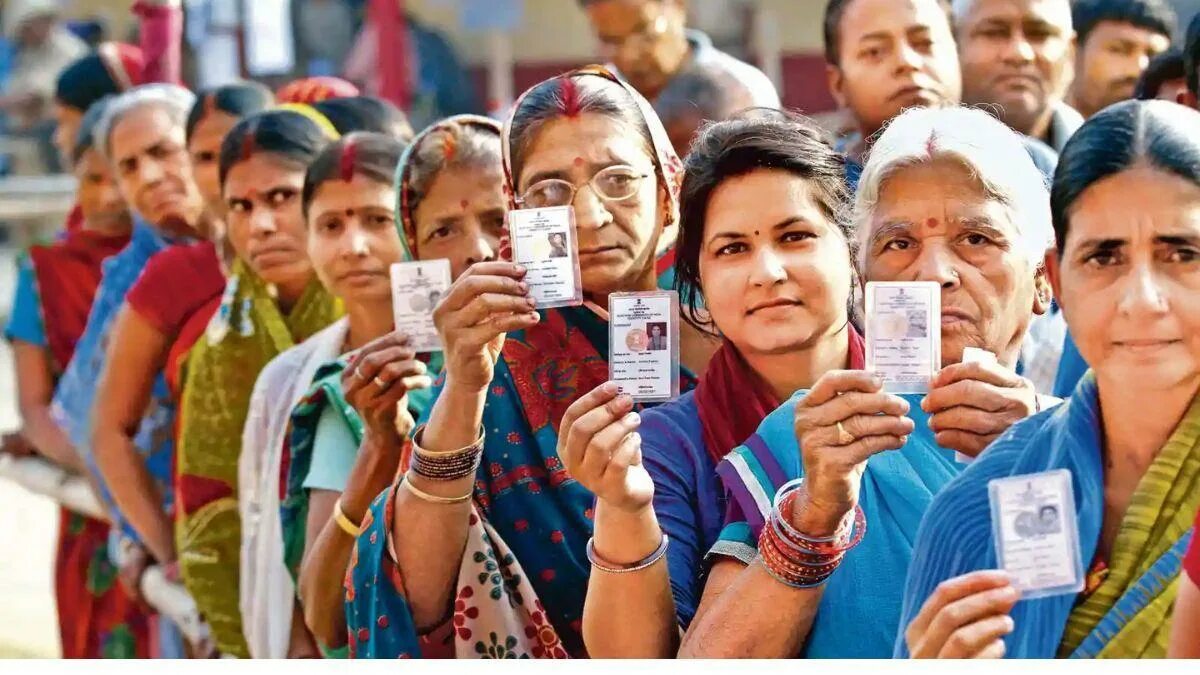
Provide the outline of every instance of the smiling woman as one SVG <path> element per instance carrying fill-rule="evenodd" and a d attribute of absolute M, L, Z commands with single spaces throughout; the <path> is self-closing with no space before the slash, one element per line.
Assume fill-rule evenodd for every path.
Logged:
<path fill-rule="evenodd" d="M 1044 251 L 1051 233 L 1044 187 L 1027 194 L 1026 188 L 1040 186 L 1039 175 L 1016 134 L 981 110 L 910 109 L 895 119 L 875 142 L 848 221 L 864 246 L 859 250 L 861 281 L 933 281 L 941 287 L 941 302 L 956 330 L 943 323 L 941 367 L 927 396 L 889 394 L 843 345 L 821 350 L 821 340 L 837 334 L 849 285 L 845 252 L 828 262 L 838 241 L 818 227 L 839 213 L 805 208 L 752 223 L 763 208 L 720 208 L 733 191 L 751 190 L 756 174 L 724 184 L 708 201 L 710 224 L 741 237 L 722 237 L 701 254 L 702 280 L 710 265 L 741 272 L 760 286 L 730 300 L 748 326 L 778 320 L 776 313 L 792 314 L 793 331 L 777 331 L 794 341 L 785 352 L 758 331 L 744 336 L 740 353 L 785 401 L 748 432 L 741 430 L 715 468 L 729 501 L 722 528 L 706 559 L 712 562 L 696 616 L 683 641 L 680 655 L 832 658 L 889 656 L 899 620 L 901 590 L 894 581 L 908 570 L 910 542 L 932 497 L 962 469 L 951 449 L 974 457 L 1014 422 L 1033 413 L 1039 404 L 1031 385 L 1013 373 L 1014 349 L 1033 315 L 1050 301 L 1044 272 L 1030 258 L 1036 241 Z M 962 348 L 969 343 L 998 355 L 998 364 L 960 364 Z M 987 214 L 990 238 L 978 234 L 976 224 Z M 805 372 L 806 381 L 786 381 L 779 373 Z M 806 195 L 793 180 L 792 198 L 798 206 Z M 827 235 L 831 251 L 804 257 L 800 252 L 820 250 Z M 717 410 L 748 406 L 743 395 Z M 724 332 L 724 309 L 711 312 Z M 742 204 L 769 204 L 765 193 Z M 672 568 L 672 585 L 700 582 L 676 578 Z M 766 246 L 768 230 L 781 243 Z M 775 202 L 786 204 L 781 184 Z M 871 535 L 858 540 L 868 523 Z"/>

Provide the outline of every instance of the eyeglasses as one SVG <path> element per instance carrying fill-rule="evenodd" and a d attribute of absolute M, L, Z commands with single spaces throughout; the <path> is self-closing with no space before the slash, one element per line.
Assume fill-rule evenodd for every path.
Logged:
<path fill-rule="evenodd" d="M 628 200 L 636 195 L 643 180 L 650 174 L 642 173 L 630 166 L 618 165 L 605 168 L 598 172 L 586 183 L 600 200 L 607 202 L 618 202 Z M 560 179 L 545 179 L 537 182 L 530 186 L 517 201 L 518 205 L 528 208 L 542 208 L 573 205 L 579 187 L 568 181 Z"/>

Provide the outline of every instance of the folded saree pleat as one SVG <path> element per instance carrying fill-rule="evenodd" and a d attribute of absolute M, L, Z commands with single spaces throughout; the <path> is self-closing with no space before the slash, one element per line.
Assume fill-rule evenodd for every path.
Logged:
<path fill-rule="evenodd" d="M 206 331 L 189 353 L 184 387 L 177 462 L 177 487 L 181 502 L 189 506 L 177 513 L 176 538 L 182 579 L 211 627 L 220 653 L 248 657 L 239 608 L 240 519 L 237 502 L 238 461 L 255 378 L 274 357 L 334 322 L 340 314 L 340 304 L 313 278 L 288 315 L 282 313 L 268 285 L 239 260 L 235 261 L 222 303 Z"/>

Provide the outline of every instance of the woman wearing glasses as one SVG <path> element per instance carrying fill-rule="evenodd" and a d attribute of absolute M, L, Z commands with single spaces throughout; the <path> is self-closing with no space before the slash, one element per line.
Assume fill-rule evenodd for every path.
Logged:
<path fill-rule="evenodd" d="M 502 148 L 508 189 L 519 207 L 574 206 L 586 307 L 537 311 L 519 266 L 506 262 L 479 262 L 458 278 L 434 314 L 445 348 L 446 373 L 427 425 L 415 431 L 408 472 L 374 503 L 365 520 L 348 576 L 347 602 L 374 611 L 351 625 L 351 647 L 359 657 L 421 656 L 417 637 L 450 622 L 457 657 L 584 656 L 580 625 L 589 569 L 585 548 L 592 529 L 592 495 L 565 472 L 557 451 L 559 422 L 569 403 L 607 380 L 608 326 L 603 308 L 612 292 L 655 289 L 668 280 L 677 225 L 678 163 L 659 121 L 642 98 L 604 69 L 588 68 L 541 83 L 521 97 L 505 130 Z M 696 368 L 705 362 L 705 343 L 689 330 L 683 337 L 684 364 Z"/>

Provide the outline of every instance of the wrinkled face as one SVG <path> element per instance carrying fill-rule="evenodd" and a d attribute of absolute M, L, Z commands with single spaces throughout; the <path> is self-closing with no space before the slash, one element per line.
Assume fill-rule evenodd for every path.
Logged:
<path fill-rule="evenodd" d="M 215 111 L 204 116 L 197 124 L 188 143 L 188 150 L 196 182 L 207 208 L 214 214 L 223 214 L 225 209 L 222 197 L 219 176 L 219 156 L 221 143 L 225 136 L 238 122 L 238 118 L 227 113 Z"/>
<path fill-rule="evenodd" d="M 1062 100 L 1073 78 L 1074 42 L 1069 3 L 1064 0 L 974 0 L 968 13 L 958 20 L 957 33 L 963 80 L 963 102 L 970 105 L 993 105 L 1000 119 L 1017 131 L 1029 135 L 1054 105 Z"/>
<path fill-rule="evenodd" d="M 64 105 L 56 101 L 52 108 L 56 125 L 52 140 L 64 166 L 71 165 L 75 145 L 83 115 L 81 111 L 69 106 Z"/>
<path fill-rule="evenodd" d="M 131 219 L 128 208 L 114 179 L 110 166 L 96 149 L 92 148 L 86 151 L 74 167 L 74 174 L 78 182 L 76 197 L 84 218 L 86 228 L 107 235 L 118 235 L 128 233 L 131 227 Z"/>
<path fill-rule="evenodd" d="M 1156 390 L 1182 385 L 1195 387 L 1200 378 L 1200 251 L 1200 186 L 1172 174 L 1140 164 L 1096 183 L 1086 189 L 1072 207 L 1063 253 L 1055 271 L 1055 287 L 1072 335 L 1086 361 L 1094 369 L 1101 386 L 1128 386 Z"/>
<path fill-rule="evenodd" d="M 601 45 L 601 57 L 613 63 L 624 77 L 640 92 L 649 99 L 653 99 L 679 70 L 687 55 L 686 43 L 682 37 L 687 15 L 679 0 L 601 0 L 587 4 L 585 10 Z"/>
<path fill-rule="evenodd" d="M 418 203 L 413 215 L 416 231 L 416 249 L 413 254 L 422 259 L 449 259 L 453 275 L 455 279 L 474 263 L 495 260 L 499 249 L 500 238 L 505 232 L 505 200 L 502 174 L 498 166 L 478 167 L 451 167 L 441 170 L 431 183 L 426 194 Z"/>
<path fill-rule="evenodd" d="M 1051 299 L 1045 273 L 1019 246 L 1020 234 L 1007 206 L 989 195 L 963 164 L 949 159 L 942 159 L 897 169 L 883 183 L 863 251 L 865 281 L 933 281 L 941 285 L 942 341 L 943 366 L 961 362 L 964 347 L 981 348 L 996 354 L 1002 363 L 1012 366 L 1033 315 L 1046 312 Z"/>
<path fill-rule="evenodd" d="M 227 235 L 237 254 L 252 270 L 268 283 L 283 286 L 301 285 L 312 275 L 312 266 L 307 255 L 307 233 L 302 212 L 301 195 L 305 171 L 303 164 L 269 152 L 258 152 L 230 168 L 223 187 L 226 204 L 226 219 Z"/>
<path fill-rule="evenodd" d="M 906 108 L 954 104 L 959 101 L 962 86 L 953 38 L 944 8 L 935 0 L 856 0 L 847 6 L 839 24 L 839 65 L 829 67 L 829 87 L 841 106 L 851 111 L 865 137 L 873 134 Z"/>
<path fill-rule="evenodd" d="M 1074 87 L 1074 99 L 1080 111 L 1089 116 L 1109 105 L 1132 98 L 1137 82 L 1152 58 L 1168 50 L 1170 43 L 1170 37 L 1124 22 L 1104 21 L 1097 24 L 1079 50 Z"/>
<path fill-rule="evenodd" d="M 665 217 L 665 208 L 661 202 L 654 162 L 640 136 L 626 125 L 601 114 L 584 113 L 572 118 L 559 118 L 546 123 L 540 128 L 528 151 L 517 185 L 517 194 L 523 194 L 533 184 L 546 179 L 565 180 L 576 187 L 573 204 L 577 230 L 583 288 L 587 294 L 600 296 L 631 289 L 653 267 L 658 239 Z M 600 171 L 613 166 L 630 166 L 637 177 L 636 189 L 630 198 L 618 201 L 606 201 L 599 198 L 589 182 Z"/>
<path fill-rule="evenodd" d="M 173 121 L 166 111 L 155 105 L 146 105 L 128 112 L 118 120 L 111 130 L 109 141 L 110 163 L 114 168 L 118 184 L 126 202 L 149 223 L 166 232 L 178 235 L 195 236 L 204 210 L 203 200 L 195 183 L 186 151 L 184 126 Z"/>
<path fill-rule="evenodd" d="M 699 273 L 707 309 L 720 332 L 743 353 L 775 354 L 801 350 L 845 327 L 853 274 L 848 244 L 820 203 L 810 182 L 783 171 L 763 169 L 725 180 L 713 191 L 706 210 L 703 240 L 699 258 Z"/>
<path fill-rule="evenodd" d="M 356 173 L 350 181 L 332 180 L 322 183 L 317 189 L 310 204 L 308 219 L 309 226 L 308 255 L 319 278 L 329 291 L 351 304 L 372 303 L 388 303 L 391 297 L 389 265 L 403 260 L 403 249 L 394 216 L 395 190 L 390 186 Z"/>

